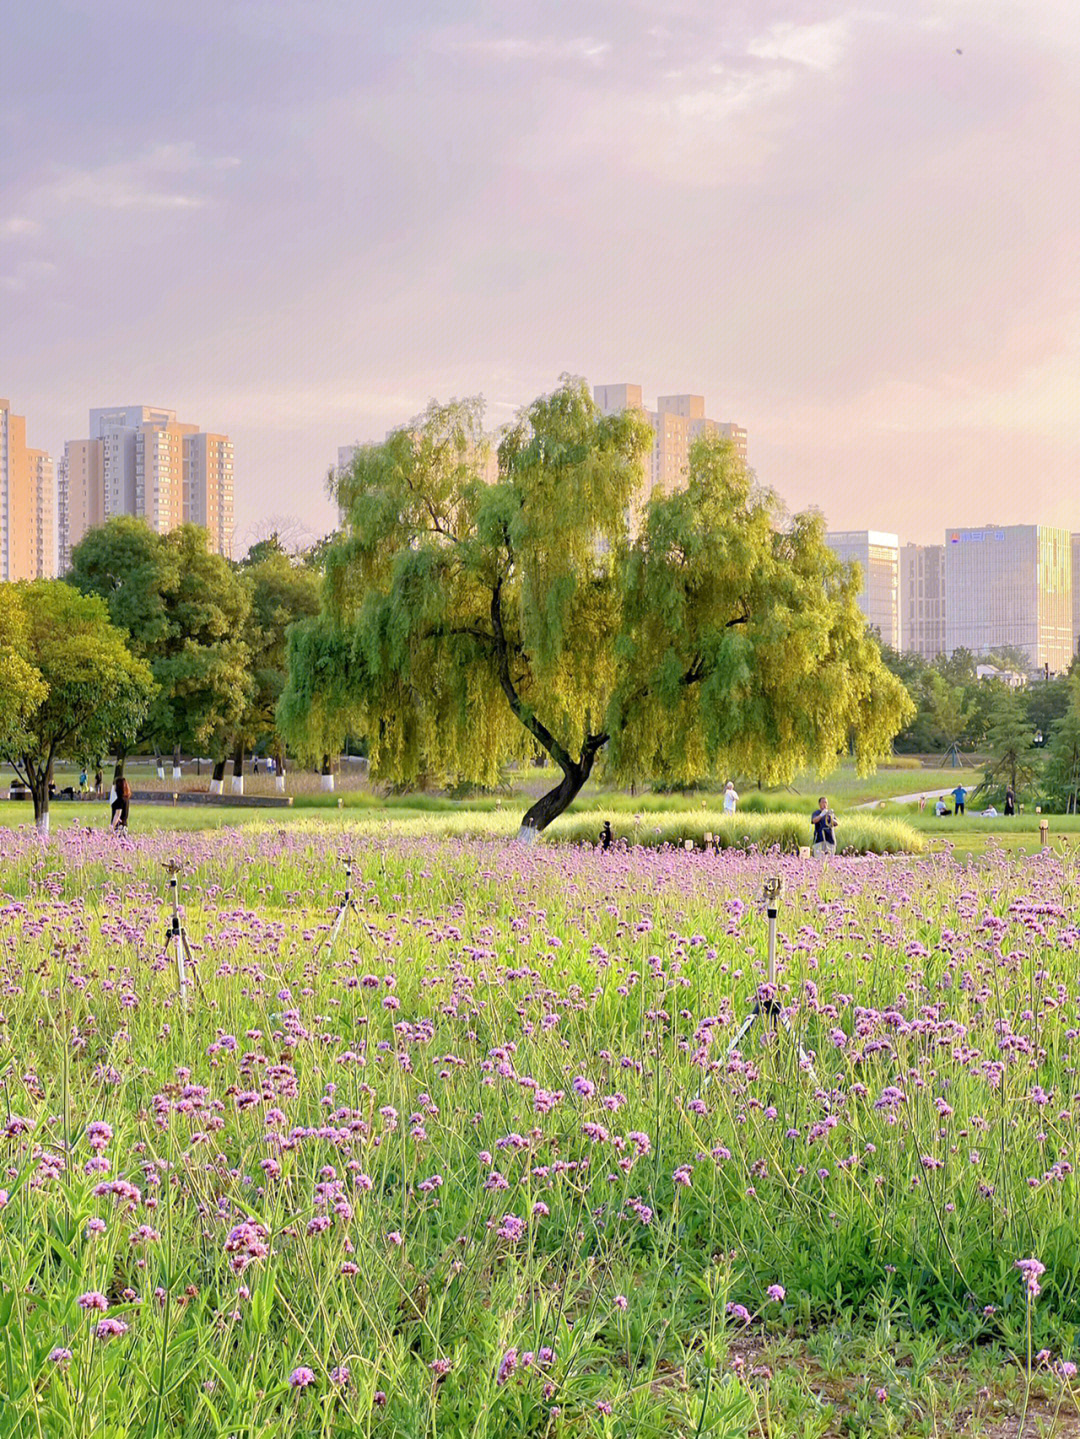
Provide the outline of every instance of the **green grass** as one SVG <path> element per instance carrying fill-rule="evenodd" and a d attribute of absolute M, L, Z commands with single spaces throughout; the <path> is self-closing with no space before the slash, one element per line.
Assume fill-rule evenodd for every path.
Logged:
<path fill-rule="evenodd" d="M 1080 854 L 957 865 L 938 857 L 813 864 L 800 859 L 434 840 L 433 823 L 516 824 L 516 815 L 422 815 L 343 826 L 314 816 L 219 834 L 150 830 L 128 839 L 60 830 L 46 849 L 26 834 L 0 833 L 0 1436 L 54 1439 L 272 1439 L 580 1439 L 811 1439 L 978 1434 L 1030 1438 L 1076 1417 L 1076 1396 L 1059 1363 L 1075 1357 L 1080 1281 L 1075 1235 L 1076 939 L 1067 899 L 1080 881 Z M 777 867 L 787 880 L 779 924 L 779 992 L 795 1034 L 756 1029 L 729 1055 L 731 1036 L 765 978 L 766 928 L 754 895 Z M 201 987 L 184 1001 L 164 942 L 164 860 L 175 856 Z M 360 906 L 332 952 L 324 950 L 348 841 Z M 1034 1254 L 1047 1267 L 1038 1301 L 1028 1300 L 1014 1261 Z M 100 1294 L 118 1334 L 102 1339 L 80 1296 Z M 312 1372 L 309 1388 L 289 1386 L 300 1365 Z M 510 1349 L 518 1368 L 498 1382 Z M 686 810 L 658 821 L 697 823 Z"/>

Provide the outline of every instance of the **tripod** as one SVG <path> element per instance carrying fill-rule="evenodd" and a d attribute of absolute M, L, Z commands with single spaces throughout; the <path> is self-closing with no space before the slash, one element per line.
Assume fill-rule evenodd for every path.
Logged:
<path fill-rule="evenodd" d="M 353 894 L 352 883 L 352 862 L 350 857 L 343 860 L 345 871 L 345 887 L 343 899 L 334 918 L 329 935 L 325 943 L 316 948 L 315 957 L 330 953 L 343 929 L 347 917 L 351 912 L 362 926 L 364 924 L 360 911 Z"/>
<path fill-rule="evenodd" d="M 164 865 L 169 877 L 170 900 L 172 913 L 166 932 L 165 951 L 173 950 L 177 973 L 178 985 L 182 1003 L 187 1004 L 188 970 L 189 965 L 192 979 L 197 983 L 197 973 L 194 960 L 180 916 L 178 889 L 179 861 L 171 860 Z"/>
<path fill-rule="evenodd" d="M 744 1039 L 759 1020 L 770 1028 L 782 1027 L 790 1040 L 795 1043 L 794 1029 L 790 1017 L 786 1014 L 777 997 L 776 988 L 776 938 L 779 900 L 783 892 L 783 879 L 779 875 L 764 880 L 760 898 L 765 903 L 768 926 L 768 957 L 766 997 L 757 999 L 732 1039 L 727 1052 L 729 1057 L 738 1051 Z M 811 1059 L 799 1043 L 797 1047 L 800 1065 L 810 1076 L 814 1083 L 818 1083 Z"/>

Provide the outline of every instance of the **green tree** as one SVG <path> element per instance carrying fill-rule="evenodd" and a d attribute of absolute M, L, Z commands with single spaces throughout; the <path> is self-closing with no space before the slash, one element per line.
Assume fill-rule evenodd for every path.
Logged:
<path fill-rule="evenodd" d="M 1067 703 L 1064 712 L 1052 722 L 1044 772 L 1044 790 L 1048 803 L 1058 812 L 1073 813 L 1080 812 L 1080 667 L 1074 665 L 1066 684 Z"/>
<path fill-rule="evenodd" d="M 952 685 L 963 685 L 976 679 L 976 658 L 969 649 L 960 646 L 947 655 L 942 654 L 934 662 L 936 670 Z"/>
<path fill-rule="evenodd" d="M 997 690 L 986 737 L 991 756 L 985 767 L 982 785 L 995 800 L 1008 784 L 1019 798 L 1020 787 L 1030 788 L 1038 777 L 1038 767 L 1032 747 L 1033 734 L 1021 695 L 1015 690 L 1001 684 Z"/>
<path fill-rule="evenodd" d="M 20 659 L 40 679 L 37 702 L 21 722 L 13 748 L 5 745 L 0 752 L 31 791 L 37 827 L 47 834 L 49 826 L 49 784 L 54 760 L 63 754 L 86 762 L 103 751 L 109 740 L 131 741 L 145 719 L 156 689 L 149 666 L 129 652 L 123 633 L 112 624 L 102 600 L 82 595 L 62 581 L 39 581 L 17 587 L 24 617 Z"/>
<path fill-rule="evenodd" d="M 303 764 L 318 764 L 324 774 L 331 774 L 331 756 L 340 753 L 348 732 L 364 732 L 368 716 L 358 699 L 351 633 L 324 611 L 313 618 L 293 625 L 287 632 L 286 648 L 288 680 L 276 708 L 277 729 Z"/>
<path fill-rule="evenodd" d="M 852 741 L 864 770 L 889 751 L 893 736 L 914 710 L 901 684 L 885 669 L 856 603 L 857 576 L 840 566 L 825 545 L 820 517 L 803 515 L 788 524 L 772 494 L 757 487 L 726 441 L 710 437 L 694 446 L 686 491 L 648 503 L 637 535 L 630 528 L 651 430 L 638 414 L 601 416 L 581 381 L 565 379 L 559 389 L 531 405 L 503 435 L 495 482 L 483 481 L 480 402 L 433 406 L 411 428 L 358 452 L 337 489 L 349 526 L 327 557 L 326 614 L 307 634 L 332 681 L 329 702 L 302 669 L 298 635 L 279 717 L 299 727 L 355 714 L 353 728 L 369 737 L 372 773 L 403 781 L 429 770 L 493 786 L 504 763 L 546 751 L 563 776 L 524 816 L 522 834 L 533 837 L 572 802 L 605 749 L 614 776 L 691 779 L 722 766 L 783 782 L 808 765 L 828 769 Z"/>
<path fill-rule="evenodd" d="M 283 773 L 284 753 L 276 723 L 276 708 L 288 677 L 287 634 L 290 626 L 302 620 L 314 618 L 319 613 L 322 582 L 321 572 L 288 556 L 280 546 L 265 540 L 251 550 L 239 569 L 249 593 L 250 607 L 243 634 L 250 657 L 252 687 L 232 740 L 241 756 L 259 746 L 271 748 L 276 758 L 278 775 Z"/>
<path fill-rule="evenodd" d="M 27 724 L 31 716 L 47 695 L 47 686 L 40 672 L 28 658 L 28 622 L 20 591 L 14 583 L 0 583 L 0 752 L 7 754 L 19 752 L 28 739 Z"/>
<path fill-rule="evenodd" d="M 1062 675 L 1048 681 L 1036 680 L 1028 685 L 1025 694 L 1026 711 L 1032 732 L 1040 732 L 1048 741 L 1057 721 L 1064 717 L 1070 706 L 1072 690 L 1071 671 L 1069 675 Z"/>
<path fill-rule="evenodd" d="M 118 517 L 90 531 L 74 549 L 67 581 L 82 593 L 101 596 L 114 623 L 129 633 L 132 652 L 149 662 L 159 691 L 135 742 L 154 745 L 155 750 L 172 748 L 177 765 L 181 751 L 217 746 L 219 754 L 239 724 L 253 686 L 249 671 L 249 654 L 243 632 L 251 605 L 248 589 L 226 560 L 208 552 L 205 530 L 187 524 L 163 536 L 155 534 L 139 518 Z"/>

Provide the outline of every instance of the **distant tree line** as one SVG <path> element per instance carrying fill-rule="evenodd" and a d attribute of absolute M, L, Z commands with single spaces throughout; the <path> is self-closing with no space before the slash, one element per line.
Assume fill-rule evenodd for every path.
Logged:
<path fill-rule="evenodd" d="M 208 551 L 206 531 L 187 524 L 165 535 L 154 534 L 140 518 L 118 517 L 88 532 L 73 551 L 71 568 L 63 580 L 0 585 L 0 756 L 31 791 L 38 827 L 48 828 L 48 792 L 54 763 L 62 757 L 91 767 L 114 755 L 119 775 L 129 753 L 149 751 L 178 765 L 183 754 L 205 755 L 213 760 L 219 785 L 229 758 L 240 775 L 245 756 L 256 749 L 277 756 L 283 773 L 285 750 L 274 712 L 286 682 L 286 634 L 292 623 L 319 614 L 322 576 L 319 554 L 288 556 L 274 536 L 257 544 L 236 564 Z"/>
<path fill-rule="evenodd" d="M 1016 689 L 997 677 L 977 678 L 977 664 L 988 664 L 1002 671 L 1026 674 L 1030 666 L 1024 652 L 1006 648 L 978 658 L 964 648 L 930 662 L 917 655 L 882 647 L 883 662 L 904 684 L 914 704 L 914 716 L 895 737 L 896 752 L 936 756 L 946 762 L 953 751 L 960 756 L 977 752 L 985 758 L 978 781 L 982 797 L 999 805 L 1007 786 L 1013 789 L 1018 802 L 1040 803 L 1053 812 L 1077 812 L 1080 807 L 1080 667 L 1075 658 L 1068 672 L 1048 680 L 1036 678 Z"/>

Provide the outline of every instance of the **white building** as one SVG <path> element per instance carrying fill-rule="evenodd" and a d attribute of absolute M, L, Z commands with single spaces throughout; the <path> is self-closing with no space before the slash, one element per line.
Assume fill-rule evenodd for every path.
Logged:
<path fill-rule="evenodd" d="M 898 535 L 873 531 L 844 531 L 825 534 L 826 545 L 844 562 L 857 562 L 860 566 L 862 585 L 857 598 L 859 606 L 869 623 L 878 630 L 882 643 L 899 650 L 901 646 L 900 593 L 900 551 Z"/>

